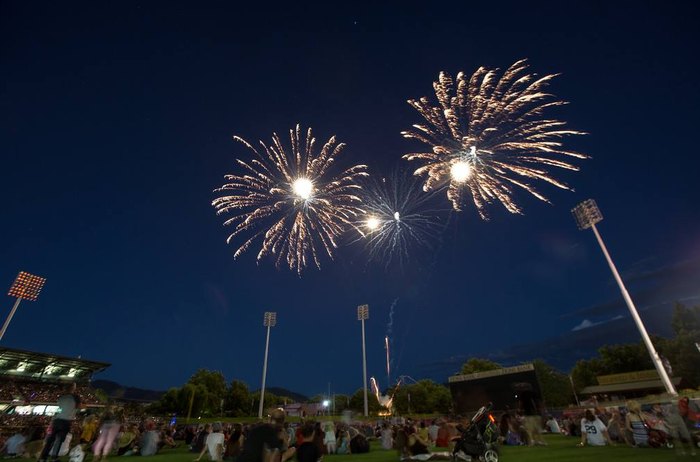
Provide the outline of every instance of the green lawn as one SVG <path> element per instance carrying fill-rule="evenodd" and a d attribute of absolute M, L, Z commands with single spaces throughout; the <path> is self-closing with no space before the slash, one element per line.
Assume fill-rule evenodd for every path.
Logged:
<path fill-rule="evenodd" d="M 548 446 L 544 447 L 501 447 L 501 460 L 505 462 L 613 462 L 623 461 L 646 462 L 686 461 L 690 462 L 694 460 L 700 462 L 700 455 L 693 457 L 688 456 L 684 457 L 677 456 L 673 450 L 667 449 L 637 449 L 623 446 L 605 447 L 576 447 L 579 439 L 555 435 L 546 435 Z M 369 454 L 342 456 L 324 456 L 324 462 L 398 462 L 398 457 L 395 451 L 383 451 L 375 441 Z M 161 454 L 151 457 L 113 457 L 109 460 L 153 462 L 191 462 L 197 457 L 184 449 L 166 450 Z M 14 459 L 29 462 L 34 462 L 27 459 Z M 92 457 L 87 457 L 85 462 L 89 462 Z M 67 461 L 67 456 L 61 460 Z"/>

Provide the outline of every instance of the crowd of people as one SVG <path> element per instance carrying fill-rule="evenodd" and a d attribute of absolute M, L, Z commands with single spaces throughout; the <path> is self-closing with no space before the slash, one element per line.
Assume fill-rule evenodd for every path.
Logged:
<path fill-rule="evenodd" d="M 673 447 L 681 454 L 687 453 L 695 455 L 697 443 L 700 439 L 700 411 L 695 403 L 685 397 L 676 402 L 666 403 L 658 403 L 648 406 L 643 410 L 639 402 L 632 400 L 627 402 L 625 407 L 598 407 L 580 412 L 564 414 L 560 419 L 548 416 L 543 427 L 548 431 L 580 438 L 579 446 L 597 446 L 621 444 L 637 447 Z M 518 433 L 517 425 L 509 427 L 509 431 Z"/>
<path fill-rule="evenodd" d="M 20 402 L 26 404 L 51 404 L 56 403 L 58 399 L 63 393 L 65 389 L 65 384 L 46 382 L 28 382 L 11 380 L 9 381 L 3 381 L 0 385 L 0 401 L 7 402 Z M 76 393 L 81 396 L 81 399 L 84 404 L 100 404 L 100 400 L 89 385 L 77 385 Z"/>
<path fill-rule="evenodd" d="M 81 460 L 90 453 L 96 462 L 111 456 L 153 455 L 185 446 L 199 462 L 208 454 L 208 459 L 216 461 L 259 462 L 283 462 L 294 457 L 299 462 L 316 462 L 325 454 L 356 454 L 369 452 L 369 440 L 376 439 L 383 450 L 396 450 L 401 459 L 423 460 L 451 458 L 452 449 L 465 421 L 442 419 L 414 420 L 397 417 L 374 422 L 322 421 L 303 420 L 298 423 L 285 422 L 283 410 L 274 410 L 271 423 L 218 423 L 202 425 L 178 425 L 173 421 L 125 415 L 122 409 L 106 406 L 98 414 L 78 415 L 82 398 L 75 387 L 65 391 L 55 400 L 61 411 L 53 417 L 8 415 L 0 416 L 0 426 L 4 430 L 0 438 L 1 456 L 24 457 L 41 461 L 52 460 L 70 453 L 72 460 Z M 694 402 L 684 398 L 676 402 L 643 407 L 638 402 L 630 400 L 624 408 L 611 407 L 582 410 L 567 410 L 557 417 L 549 415 L 539 420 L 530 418 L 519 411 L 508 411 L 497 415 L 499 442 L 506 445 L 543 445 L 542 431 L 576 438 L 579 446 L 597 446 L 623 444 L 638 447 L 675 447 L 678 452 L 695 454 L 695 441 L 700 411 Z M 274 451 L 273 457 L 261 455 L 261 451 Z"/>

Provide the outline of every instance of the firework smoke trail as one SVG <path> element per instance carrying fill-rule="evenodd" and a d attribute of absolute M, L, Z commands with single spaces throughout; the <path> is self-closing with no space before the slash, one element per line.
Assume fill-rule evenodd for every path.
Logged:
<path fill-rule="evenodd" d="M 368 261 L 382 262 L 387 270 L 392 263 L 397 263 L 401 269 L 412 257 L 416 257 L 422 253 L 433 255 L 439 233 L 444 229 L 446 222 L 439 216 L 441 211 L 433 206 L 435 194 L 422 191 L 420 179 L 414 177 L 409 173 L 401 173 L 394 171 L 391 175 L 380 180 L 369 179 L 362 182 L 363 189 L 362 196 L 364 213 L 354 226 L 362 235 L 358 240 L 363 240 L 368 252 Z"/>
<path fill-rule="evenodd" d="M 387 329 L 385 337 L 385 341 L 387 353 L 387 386 L 391 388 L 391 376 L 390 372 L 391 368 L 390 345 L 390 339 L 393 344 L 393 322 L 394 310 L 400 298 L 396 297 L 393 301 L 390 307 L 389 316 L 389 321 L 387 325 Z"/>
<path fill-rule="evenodd" d="M 562 138 L 571 135 L 580 135 L 585 133 L 564 128 L 566 122 L 541 116 L 546 109 L 567 104 L 544 90 L 556 75 L 537 76 L 527 72 L 526 59 L 515 63 L 498 78 L 498 70 L 491 70 L 481 67 L 470 77 L 460 72 L 456 78 L 456 85 L 448 74 L 441 72 L 437 81 L 433 85 L 438 102 L 437 107 L 425 97 L 407 102 L 427 121 L 424 125 L 414 125 L 412 130 L 401 132 L 404 137 L 417 140 L 429 146 L 431 151 L 406 154 L 403 158 L 421 163 L 413 174 L 426 178 L 423 187 L 426 191 L 447 185 L 447 195 L 455 210 L 459 211 L 468 200 L 472 201 L 483 219 L 489 219 L 485 207 L 498 200 L 510 213 L 523 213 L 513 197 L 515 187 L 521 188 L 542 201 L 550 201 L 527 182 L 531 180 L 541 180 L 563 189 L 572 190 L 569 186 L 551 176 L 546 168 L 551 167 L 577 171 L 579 167 L 555 157 L 569 157 L 584 159 L 589 156 L 563 148 Z"/>
<path fill-rule="evenodd" d="M 251 161 L 236 160 L 241 173 L 224 175 L 228 182 L 214 191 L 227 193 L 211 202 L 218 214 L 233 214 L 223 224 L 233 226 L 234 230 L 227 239 L 227 244 L 243 234 L 249 234 L 233 255 L 236 259 L 256 241 L 262 239 L 262 246 L 257 255 L 258 261 L 267 256 L 274 256 L 277 268 L 285 264 L 300 275 L 305 267 L 312 262 L 320 269 L 323 252 L 332 258 L 339 238 L 361 214 L 358 179 L 367 175 L 365 165 L 354 165 L 333 178 L 328 172 L 345 145 L 336 143 L 335 135 L 325 143 L 319 153 L 315 152 L 315 139 L 310 128 L 303 134 L 299 125 L 290 132 L 291 149 L 287 151 L 278 135 L 274 132 L 270 146 L 261 141 L 259 151 L 241 137 L 233 137 L 255 154 Z"/>
<path fill-rule="evenodd" d="M 389 387 L 391 386 L 390 377 L 390 358 L 389 343 L 389 339 L 386 335 L 385 340 L 386 357 L 387 379 L 387 386 Z"/>

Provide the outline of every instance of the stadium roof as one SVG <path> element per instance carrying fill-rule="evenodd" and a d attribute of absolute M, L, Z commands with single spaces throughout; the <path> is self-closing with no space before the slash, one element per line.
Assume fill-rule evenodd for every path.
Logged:
<path fill-rule="evenodd" d="M 598 393 L 607 393 L 648 390 L 665 390 L 664 383 L 659 379 L 654 380 L 648 380 L 632 382 L 610 384 L 585 387 L 581 392 L 581 394 L 586 395 Z M 671 380 L 674 386 L 678 386 L 681 382 L 682 378 L 676 377 Z"/>
<path fill-rule="evenodd" d="M 11 378 L 48 381 L 77 382 L 89 380 L 93 374 L 109 367 L 110 363 L 99 362 L 50 354 L 0 347 L 0 378 Z"/>

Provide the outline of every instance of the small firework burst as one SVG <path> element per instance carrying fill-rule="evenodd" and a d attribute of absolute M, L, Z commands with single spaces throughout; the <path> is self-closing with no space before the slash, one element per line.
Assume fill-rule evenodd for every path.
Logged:
<path fill-rule="evenodd" d="M 389 176 L 380 180 L 373 178 L 363 182 L 363 192 L 362 196 L 364 213 L 356 224 L 368 249 L 369 259 L 383 262 L 387 268 L 393 263 L 397 263 L 401 266 L 409 260 L 411 255 L 427 250 L 433 250 L 437 236 L 446 224 L 435 207 L 434 194 L 422 191 L 420 180 L 408 174 L 396 172 Z"/>

